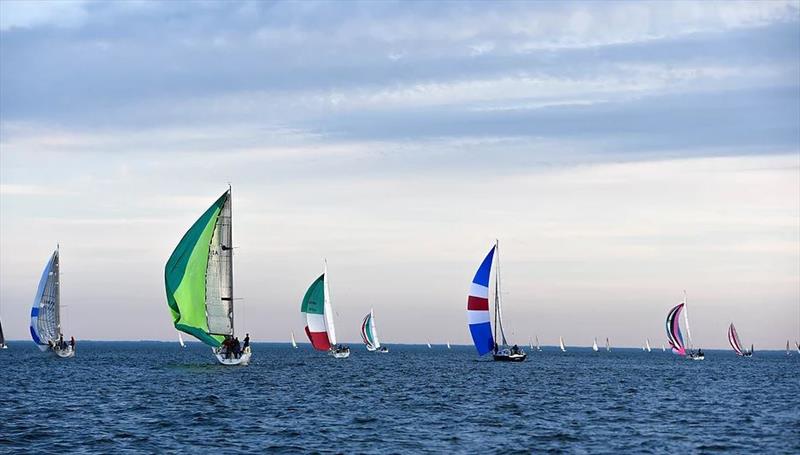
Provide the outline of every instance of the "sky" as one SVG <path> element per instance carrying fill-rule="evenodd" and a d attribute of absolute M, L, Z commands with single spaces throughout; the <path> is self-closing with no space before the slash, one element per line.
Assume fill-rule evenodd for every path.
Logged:
<path fill-rule="evenodd" d="M 591 345 L 593 337 L 621 346 L 661 345 L 666 314 L 687 292 L 694 340 L 704 348 L 725 348 L 727 324 L 735 322 L 742 342 L 775 350 L 800 337 L 800 2 L 280 2 L 8 1 L 0 1 L 0 315 L 7 338 L 27 340 L 30 308 L 41 271 L 57 243 L 61 246 L 63 322 L 66 335 L 99 340 L 176 339 L 164 292 L 163 265 L 187 228 L 232 184 L 234 218 L 236 325 L 258 341 L 287 341 L 292 330 L 302 339 L 300 300 L 327 258 L 337 333 L 342 340 L 356 343 L 361 318 L 373 307 L 382 340 L 388 343 L 470 343 L 465 302 L 472 276 L 495 239 L 500 239 L 503 312 L 509 339 L 521 344 L 537 335 L 543 344 Z"/>

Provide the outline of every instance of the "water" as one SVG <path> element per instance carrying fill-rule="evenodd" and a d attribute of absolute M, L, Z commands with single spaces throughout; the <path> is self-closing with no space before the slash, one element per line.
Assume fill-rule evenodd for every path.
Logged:
<path fill-rule="evenodd" d="M 365 453 L 430 452 L 491 453 L 565 451 L 576 453 L 650 452 L 655 453 L 711 452 L 800 453 L 800 355 L 785 356 L 782 352 L 757 352 L 752 359 L 737 358 L 727 351 L 708 351 L 705 362 L 684 361 L 668 353 L 616 349 L 610 353 L 573 349 L 564 354 L 553 348 L 531 355 L 523 365 L 478 361 L 471 347 L 390 346 L 390 354 L 366 353 L 359 345 L 348 360 L 337 360 L 302 345 L 297 351 L 287 345 L 255 344 L 253 361 L 249 367 L 224 367 L 216 365 L 208 349 L 194 342 L 182 350 L 177 343 L 79 342 L 76 358 L 64 360 L 39 352 L 30 342 L 14 342 L 0 354 L 0 453 L 27 452 L 109 453 L 122 450 L 151 452 L 204 450 Z"/>

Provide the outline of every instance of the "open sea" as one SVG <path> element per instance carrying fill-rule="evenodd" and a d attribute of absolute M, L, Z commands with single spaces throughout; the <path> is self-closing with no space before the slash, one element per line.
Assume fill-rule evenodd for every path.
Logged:
<path fill-rule="evenodd" d="M 705 362 L 688 361 L 658 350 L 648 354 L 636 349 L 615 349 L 610 353 L 594 353 L 588 348 L 572 348 L 565 354 L 552 347 L 531 354 L 523 364 L 498 363 L 477 358 L 472 347 L 390 345 L 389 354 L 369 353 L 354 344 L 351 358 L 341 361 L 302 345 L 296 350 L 287 345 L 254 343 L 252 364 L 246 368 L 217 366 L 209 348 L 193 342 L 184 350 L 175 342 L 79 342 L 75 359 L 60 359 L 40 351 L 30 342 L 16 341 L 0 353 L 0 453 L 30 453 L 199 452 L 207 449 L 230 452 L 351 453 L 445 452 L 450 453 L 668 453 L 697 452 L 800 453 L 800 355 L 757 351 L 753 358 L 737 358 L 732 352 L 708 350 Z"/>

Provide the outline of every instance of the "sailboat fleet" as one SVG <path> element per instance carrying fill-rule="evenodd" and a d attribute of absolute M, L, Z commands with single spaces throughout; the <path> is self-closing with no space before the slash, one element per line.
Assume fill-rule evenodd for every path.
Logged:
<path fill-rule="evenodd" d="M 186 347 L 182 334 L 189 334 L 210 347 L 213 355 L 222 365 L 248 365 L 252 356 L 248 333 L 242 346 L 235 334 L 233 284 L 232 195 L 230 187 L 201 215 L 183 236 L 166 263 L 164 273 L 167 302 L 181 347 Z M 474 275 L 467 298 L 467 316 L 469 332 L 479 356 L 491 353 L 494 361 L 523 362 L 527 357 L 526 351 L 509 342 L 504 328 L 500 268 L 499 241 L 496 240 Z M 60 253 L 57 247 L 47 263 L 40 279 L 31 311 L 30 333 L 33 340 L 40 350 L 53 352 L 58 358 L 75 357 L 75 341 L 64 342 L 61 323 L 60 277 Z M 326 261 L 323 260 L 323 273 L 312 282 L 302 300 L 300 309 L 305 325 L 305 332 L 313 348 L 340 359 L 350 357 L 350 348 L 337 342 Z M 672 352 L 687 359 L 704 360 L 702 349 L 694 349 L 689 322 L 688 305 L 685 291 L 683 300 L 668 312 L 666 322 L 667 339 Z M 389 353 L 388 348 L 379 341 L 373 308 L 362 319 L 360 334 L 367 352 Z M 753 346 L 748 350 L 743 349 L 735 325 L 731 323 L 728 329 L 728 341 L 737 356 L 749 357 L 753 356 Z M 537 335 L 535 343 L 530 338 L 528 345 L 531 351 L 542 351 Z M 7 347 L 0 323 L 0 350 Z M 559 337 L 559 347 L 562 353 L 567 351 L 563 337 Z M 650 341 L 646 338 L 643 351 L 652 352 Z M 595 336 L 591 348 L 595 353 L 600 350 Z M 681 328 L 681 313 L 687 337 L 685 342 Z M 605 351 L 611 352 L 610 340 L 605 338 Z M 291 332 L 291 346 L 297 348 L 294 332 Z M 787 339 L 786 356 L 791 354 L 790 343 Z M 795 342 L 796 349 L 800 354 L 800 342 Z"/>

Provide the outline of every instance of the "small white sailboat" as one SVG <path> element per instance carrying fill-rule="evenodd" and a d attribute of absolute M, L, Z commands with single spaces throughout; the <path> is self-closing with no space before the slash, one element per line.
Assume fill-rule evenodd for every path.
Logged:
<path fill-rule="evenodd" d="M 183 348 L 187 347 L 186 346 L 184 341 L 180 332 L 178 332 L 178 337 L 180 346 Z"/>
<path fill-rule="evenodd" d="M 791 355 L 790 344 L 789 340 L 787 338 L 786 347 L 786 354 L 787 356 Z"/>
<path fill-rule="evenodd" d="M 563 337 L 559 337 L 560 350 L 563 352 L 566 352 L 566 348 L 564 342 Z"/>
<path fill-rule="evenodd" d="M 430 343 L 428 341 L 427 346 L 427 348 L 432 349 L 432 347 Z"/>
<path fill-rule="evenodd" d="M 363 319 L 360 332 L 364 343 L 365 343 L 366 349 L 370 352 L 388 353 L 389 352 L 388 348 L 380 343 L 377 332 L 377 326 L 373 309 L 371 309 L 369 313 Z"/>
<path fill-rule="evenodd" d="M 537 351 L 541 351 L 540 343 L 539 342 L 538 335 L 535 337 L 536 341 L 536 349 Z"/>
<path fill-rule="evenodd" d="M 646 352 L 650 353 L 652 350 L 649 341 L 649 337 L 648 339 L 647 337 L 645 346 Z"/>
<path fill-rule="evenodd" d="M 447 347 L 447 349 L 451 349 L 451 345 L 449 341 L 448 341 L 446 345 Z"/>
<path fill-rule="evenodd" d="M 605 347 L 607 352 L 610 352 L 611 350 L 609 339 L 607 336 L 606 340 L 606 344 Z"/>
<path fill-rule="evenodd" d="M 290 337 L 291 335 L 291 344 L 293 348 L 297 349 L 298 347 L 298 346 L 295 339 L 293 331 L 292 330 Z"/>
<path fill-rule="evenodd" d="M 7 349 L 7 345 L 6 345 L 4 336 L 2 328 L 2 324 L 0 321 L 0 349 Z"/>
<path fill-rule="evenodd" d="M 594 338 L 593 345 L 592 344 L 592 349 L 594 352 L 598 352 L 599 351 L 599 347 L 598 347 L 596 338 Z"/>
<path fill-rule="evenodd" d="M 662 347 L 662 352 L 666 352 L 665 345 L 662 343 L 661 349 Z"/>
<path fill-rule="evenodd" d="M 796 341 L 795 343 L 796 345 L 797 353 L 800 354 L 800 342 Z"/>
<path fill-rule="evenodd" d="M 334 324 L 333 313 L 328 282 L 327 261 L 323 260 L 324 266 L 323 274 L 314 281 L 308 289 L 302 301 L 301 312 L 306 320 L 305 331 L 314 349 L 327 352 L 335 358 L 348 358 L 350 354 L 350 348 L 343 345 L 337 344 Z"/>

